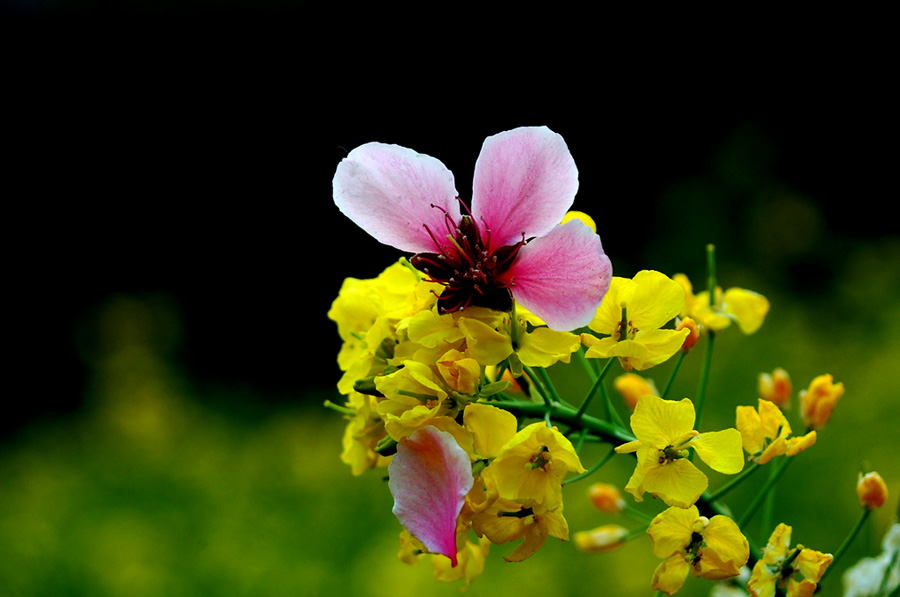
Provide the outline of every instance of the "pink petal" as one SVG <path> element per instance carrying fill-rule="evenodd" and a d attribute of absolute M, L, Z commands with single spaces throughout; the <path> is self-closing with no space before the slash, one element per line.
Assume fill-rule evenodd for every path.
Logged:
<path fill-rule="evenodd" d="M 444 215 L 445 211 L 451 213 L 455 221 L 459 221 L 459 209 L 453 175 L 439 160 L 400 146 L 380 143 L 368 143 L 354 149 L 338 165 L 333 181 L 333 198 L 338 208 L 354 222 L 381 242 L 411 253 L 434 251 L 436 246 L 423 225 L 427 225 L 440 239 L 447 235 L 447 227 Z"/>
<path fill-rule="evenodd" d="M 524 127 L 501 133 L 485 140 L 475 168 L 472 203 L 472 212 L 478 222 L 482 217 L 490 231 L 490 249 L 514 244 L 522 239 L 523 232 L 528 238 L 546 234 L 559 223 L 573 202 L 578 186 L 578 173 L 573 159 L 562 137 L 545 127 Z"/>
<path fill-rule="evenodd" d="M 433 553 L 446 555 L 455 568 L 457 564 L 456 527 L 458 518 L 468 492 L 474 484 L 469 457 L 450 434 L 427 425 L 401 441 L 389 467 L 389 487 L 394 500 L 393 512 L 404 527 Z"/>
<path fill-rule="evenodd" d="M 612 269 L 610 261 L 604 252 L 599 236 L 579 220 L 572 220 L 563 225 L 558 226 L 545 236 L 534 240 L 523 246 L 513 267 L 514 284 L 512 291 L 515 300 L 543 320 L 553 329 L 564 331 L 576 329 L 586 325 L 591 321 L 610 284 Z"/>

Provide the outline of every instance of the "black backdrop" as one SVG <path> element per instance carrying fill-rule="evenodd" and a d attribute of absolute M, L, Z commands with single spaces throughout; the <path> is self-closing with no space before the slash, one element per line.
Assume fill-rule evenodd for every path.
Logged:
<path fill-rule="evenodd" d="M 878 68 L 845 60 L 841 47 L 791 60 L 752 52 L 726 57 L 699 45 L 689 56 L 660 51 L 650 60 L 607 44 L 574 52 L 567 45 L 510 50 L 500 44 L 476 47 L 456 36 L 438 44 L 421 31 L 412 42 L 357 24 L 353 34 L 297 8 L 166 15 L 111 9 L 112 3 L 85 3 L 81 10 L 20 12 L 4 25 L 4 55 L 10 58 L 4 143 L 11 153 L 5 163 L 7 293 L 13 357 L 7 362 L 14 389 L 7 399 L 21 409 L 3 421 L 7 431 L 45 413 L 69 412 L 80 405 L 86 371 L 74 348 L 76 324 L 109 294 L 162 292 L 175 296 L 185 316 L 185 343 L 179 358 L 195 380 L 248 385 L 259 390 L 260 400 L 300 400 L 309 388 L 331 388 L 337 378 L 335 329 L 324 316 L 344 276 L 371 277 L 400 255 L 346 221 L 331 202 L 331 179 L 340 157 L 358 144 L 374 140 L 402 144 L 441 159 L 455 173 L 458 191 L 467 199 L 474 162 L 485 136 L 517 126 L 544 124 L 564 135 L 579 167 L 581 185 L 575 206 L 593 214 L 606 249 L 625 276 L 645 267 L 665 268 L 686 253 L 701 255 L 705 242 L 717 242 L 737 258 L 751 258 L 752 247 L 741 238 L 743 196 L 738 191 L 714 207 L 713 229 L 692 229 L 689 221 L 707 221 L 691 207 L 666 204 L 666 190 L 681 180 L 710 175 L 737 134 L 755 149 L 745 158 L 738 148 L 731 158 L 811 197 L 826 215 L 830 234 L 859 238 L 895 233 L 895 223 L 875 215 L 895 192 L 884 184 L 893 161 L 883 145 L 893 125 Z M 831 253 L 791 269 L 801 279 L 827 278 Z"/>

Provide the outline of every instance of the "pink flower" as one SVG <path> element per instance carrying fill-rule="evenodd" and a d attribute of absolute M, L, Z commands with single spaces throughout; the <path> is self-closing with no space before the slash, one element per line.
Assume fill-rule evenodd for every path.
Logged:
<path fill-rule="evenodd" d="M 486 138 L 475 166 L 471 211 L 459 200 L 452 174 L 439 160 L 396 145 L 369 142 L 351 151 L 338 167 L 333 182 L 334 200 L 340 211 L 381 242 L 415 254 L 409 261 L 432 280 L 444 286 L 437 305 L 445 313 L 476 305 L 510 311 L 513 299 L 557 330 L 571 330 L 589 324 L 608 287 L 613 272 L 598 235 L 576 218 L 560 226 L 561 220 L 572 204 L 578 185 L 578 171 L 562 137 L 544 127 L 522 127 Z"/>

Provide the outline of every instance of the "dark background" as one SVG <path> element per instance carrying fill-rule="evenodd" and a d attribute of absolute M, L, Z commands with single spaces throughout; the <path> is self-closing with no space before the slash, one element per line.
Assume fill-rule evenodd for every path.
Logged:
<path fill-rule="evenodd" d="M 712 241 L 724 257 L 765 272 L 774 284 L 810 297 L 828 288 L 847 244 L 897 233 L 896 220 L 884 212 L 897 198 L 887 179 L 895 164 L 895 122 L 876 39 L 861 44 L 826 35 L 806 45 L 788 35 L 777 39 L 802 51 L 784 56 L 767 42 L 724 54 L 706 42 L 650 49 L 633 37 L 620 46 L 608 37 L 576 48 L 566 43 L 509 45 L 493 36 L 469 37 L 418 30 L 402 41 L 393 29 L 371 28 L 362 14 L 346 27 L 283 4 L 194 10 L 109 3 L 14 4 L 3 27 L 6 77 L 5 176 L 9 316 L 14 357 L 9 371 L 23 389 L 9 399 L 20 409 L 2 421 L 7 434 L 34 418 L 78 409 L 85 382 L 83 355 L 78 354 L 79 326 L 105 297 L 119 293 L 174 296 L 183 314 L 185 331 L 178 359 L 198 385 L 251 387 L 260 403 L 302 400 L 306 388 L 332 388 L 337 378 L 335 328 L 325 315 L 345 276 L 372 277 L 401 254 L 374 241 L 342 216 L 331 201 L 331 178 L 342 155 L 367 140 L 397 143 L 437 157 L 453 171 L 461 197 L 468 199 L 474 164 L 484 137 L 520 125 L 546 125 L 565 136 L 579 168 L 581 185 L 575 206 L 592 214 L 616 272 L 627 276 L 644 267 L 676 272 L 692 262 L 701 273 L 703 246 Z M 814 246 L 779 250 L 810 225 L 818 228 Z M 814 210 L 776 210 L 784 198 Z"/>

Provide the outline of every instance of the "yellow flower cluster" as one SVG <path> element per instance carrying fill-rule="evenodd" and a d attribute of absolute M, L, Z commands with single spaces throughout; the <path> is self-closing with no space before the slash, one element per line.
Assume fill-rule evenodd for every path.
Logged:
<path fill-rule="evenodd" d="M 582 344 L 579 335 L 550 329 L 530 313 L 520 310 L 516 314 L 475 307 L 452 313 L 439 313 L 436 294 L 441 289 L 400 261 L 372 280 L 346 279 L 327 316 L 336 322 L 343 343 L 337 360 L 343 375 L 337 387 L 346 397 L 344 408 L 348 419 L 341 458 L 357 476 L 369 468 L 387 466 L 391 461 L 389 445 L 403 442 L 425 427 L 434 427 L 449 434 L 469 457 L 475 482 L 458 517 L 458 566 L 451 566 L 447 558 L 433 556 L 439 579 L 471 578 L 482 565 L 490 543 L 523 542 L 505 558 L 516 561 L 530 557 L 550 535 L 567 541 L 569 534 L 563 511 L 561 487 L 567 472 L 585 472 L 571 443 L 556 428 L 539 421 L 518 430 L 518 420 L 510 413 L 486 403 L 486 399 L 513 386 L 511 380 L 491 380 L 501 362 L 519 376 L 524 367 L 547 367 L 559 361 L 566 362 Z M 428 550 L 409 533 L 402 541 L 401 558 L 409 562 Z M 478 544 L 467 540 L 469 528 L 480 538 Z"/>
<path fill-rule="evenodd" d="M 573 354 L 620 364 L 624 372 L 612 382 L 630 411 L 631 438 L 620 419 L 599 422 L 617 428 L 615 433 L 589 428 L 621 454 L 634 455 L 635 468 L 623 490 L 640 503 L 648 493 L 667 507 L 654 517 L 643 514 L 654 555 L 662 559 L 653 576 L 651 588 L 671 595 L 679 590 L 689 575 L 713 580 L 734 579 L 750 561 L 751 549 L 739 526 L 707 491 L 710 482 L 693 457 L 718 473 L 741 476 L 714 494 L 722 495 L 755 468 L 781 456 L 792 457 L 814 445 L 845 389 L 829 375 L 818 376 L 799 394 L 800 414 L 806 433 L 795 435 L 785 414 L 791 403 L 792 386 L 789 374 L 781 368 L 757 376 L 758 404 L 736 406 L 735 427 L 717 431 L 697 431 L 698 406 L 690 399 L 666 400 L 651 379 L 638 375 L 681 352 L 681 359 L 699 342 L 702 332 L 715 334 L 734 323 L 747 335 L 758 330 L 769 311 L 769 301 L 759 293 L 739 288 L 694 294 L 689 280 L 681 273 L 673 278 L 647 269 L 630 278 L 613 277 L 608 292 L 586 329 L 576 333 L 555 331 L 525 310 L 499 311 L 477 306 L 445 314 L 438 308 L 437 295 L 443 290 L 401 259 L 372 280 L 346 279 L 328 314 L 336 324 L 343 343 L 337 360 L 342 373 L 338 386 L 346 401 L 340 408 L 348 418 L 341 457 L 355 476 L 375 467 L 389 467 L 397 517 L 407 527 L 401 534 L 400 560 L 413 564 L 430 553 L 436 579 L 470 582 L 481 573 L 491 546 L 519 542 L 504 559 L 519 562 L 533 556 L 549 536 L 568 541 L 571 532 L 563 512 L 562 487 L 569 473 L 587 473 L 567 434 L 590 431 L 580 424 L 585 413 L 550 395 L 530 396 L 538 389 L 529 370 L 569 362 Z M 755 548 L 753 572 L 746 586 L 751 596 L 812 595 L 833 557 L 801 546 L 790 548 L 791 527 L 781 523 L 762 552 Z M 577 549 L 593 553 L 613 551 L 644 529 L 630 530 L 615 523 L 572 534 Z M 594 482 L 587 495 L 598 510 L 610 514 L 642 514 L 629 507 L 616 486 Z M 860 476 L 857 488 L 860 505 L 867 511 L 885 505 L 887 486 L 877 473 Z M 431 498 L 431 482 L 438 497 L 457 495 L 458 505 L 450 508 L 445 531 L 433 531 L 427 508 L 416 501 Z M 397 500 L 417 470 L 433 477 L 412 487 L 414 500 Z M 518 409 L 539 420 L 528 424 L 509 411 Z M 569 427 L 565 435 L 551 422 L 557 418 Z M 603 378 L 594 368 L 595 389 Z M 539 406 L 543 397 L 544 411 L 521 406 Z"/>

